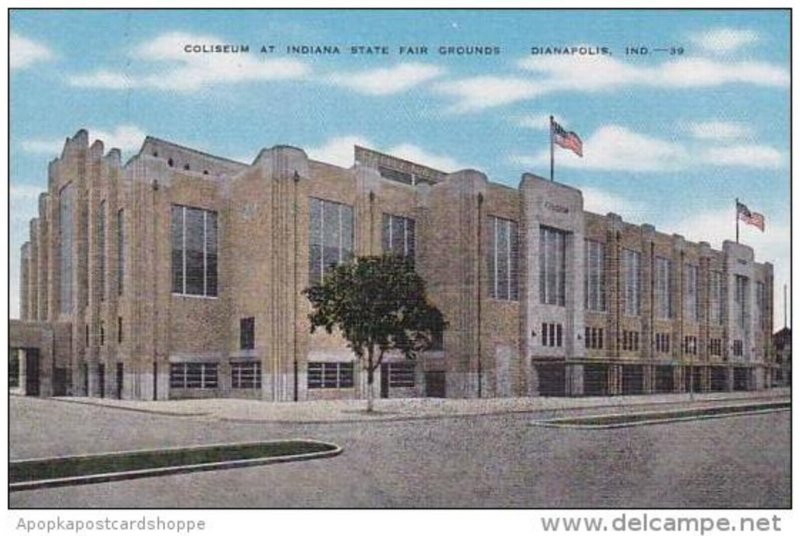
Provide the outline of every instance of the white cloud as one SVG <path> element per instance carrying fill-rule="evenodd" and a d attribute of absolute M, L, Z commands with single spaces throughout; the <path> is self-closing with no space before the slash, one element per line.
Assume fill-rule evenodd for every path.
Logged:
<path fill-rule="evenodd" d="M 9 188 L 9 192 L 11 203 L 17 213 L 18 203 L 34 201 L 38 202 L 39 195 L 45 191 L 43 188 L 28 184 L 10 184 Z"/>
<path fill-rule="evenodd" d="M 351 167 L 354 163 L 354 146 L 358 145 L 366 147 L 370 147 L 371 143 L 363 137 L 352 135 L 330 138 L 321 146 L 308 148 L 307 153 L 310 158 L 323 162 L 328 163 L 347 168 Z"/>
<path fill-rule="evenodd" d="M 171 32 L 159 36 L 154 39 L 135 48 L 131 55 L 151 68 L 148 74 L 131 74 L 102 70 L 92 73 L 72 76 L 69 81 L 72 86 L 109 89 L 144 88 L 183 92 L 194 92 L 210 86 L 260 81 L 299 79 L 305 77 L 310 71 L 308 65 L 298 60 L 282 58 L 257 59 L 257 50 L 246 53 L 186 53 L 183 48 L 188 44 L 225 45 L 224 41 L 216 36 L 191 34 L 182 32 Z"/>
<path fill-rule="evenodd" d="M 557 165 L 571 168 L 639 172 L 650 172 L 677 169 L 686 158 L 686 152 L 684 148 L 675 143 L 637 133 L 625 127 L 611 124 L 601 127 L 584 141 L 584 157 L 581 158 L 569 151 L 558 149 Z M 534 166 L 549 165 L 549 148 L 533 156 L 517 156 L 512 159 L 521 165 Z"/>
<path fill-rule="evenodd" d="M 120 73 L 116 73 L 104 70 L 100 70 L 90 74 L 74 75 L 69 78 L 69 83 L 73 86 L 87 88 L 117 89 L 126 89 L 135 86 L 136 82 L 126 75 Z"/>
<path fill-rule="evenodd" d="M 105 149 L 118 148 L 124 153 L 138 151 L 147 135 L 140 127 L 133 125 L 120 125 L 109 131 L 101 129 L 89 128 L 90 145 L 97 139 L 102 141 Z M 32 153 L 49 154 L 55 156 L 61 153 L 65 140 L 61 139 L 37 139 L 23 140 L 20 145 L 23 151 Z"/>
<path fill-rule="evenodd" d="M 703 161 L 709 164 L 719 166 L 735 166 L 750 167 L 766 169 L 776 169 L 781 167 L 785 164 L 785 159 L 783 154 L 775 148 L 763 145 L 756 145 L 752 144 L 746 145 L 742 145 L 715 147 L 706 149 L 703 154 Z"/>
<path fill-rule="evenodd" d="M 379 96 L 400 93 L 436 78 L 444 72 L 442 68 L 428 64 L 413 62 L 409 63 L 403 63 L 387 68 L 379 68 L 365 71 L 349 73 L 340 73 L 329 76 L 328 79 L 332 84 L 350 89 L 363 94 Z"/>
<path fill-rule="evenodd" d="M 538 114 L 532 114 L 521 116 L 516 119 L 516 124 L 521 127 L 539 130 L 548 131 L 550 128 L 550 115 L 545 113 L 540 113 Z M 556 122 L 565 127 L 568 126 L 568 122 L 562 117 L 558 115 L 554 115 L 553 117 Z"/>
<path fill-rule="evenodd" d="M 364 137 L 355 135 L 348 135 L 330 139 L 320 146 L 309 148 L 307 152 L 310 158 L 323 162 L 337 165 L 341 167 L 350 168 L 354 163 L 354 146 L 359 145 L 377 150 L 399 158 L 412 161 L 416 163 L 446 172 L 454 171 L 468 167 L 461 164 L 456 160 L 448 156 L 429 152 L 416 145 L 409 143 L 403 143 L 387 148 L 380 147 Z"/>
<path fill-rule="evenodd" d="M 654 66 L 629 64 L 610 56 L 542 56 L 529 56 L 517 62 L 520 68 L 530 74 L 531 78 L 518 76 L 481 76 L 442 82 L 435 87 L 436 91 L 456 98 L 456 104 L 450 109 L 457 112 L 472 112 L 532 99 L 549 93 L 569 91 L 588 93 L 634 87 L 665 89 L 707 88 L 737 83 L 771 87 L 787 87 L 789 82 L 789 73 L 785 68 L 759 61 L 721 61 L 702 58 L 683 58 L 663 62 Z"/>
<path fill-rule="evenodd" d="M 740 223 L 740 242 L 752 247 L 757 262 L 771 262 L 774 266 L 774 295 L 776 328 L 782 325 L 782 286 L 790 283 L 790 249 L 791 239 L 790 226 L 787 217 L 782 220 L 777 217 L 771 218 L 770 214 L 766 213 L 766 227 L 763 233 L 754 227 Z M 716 249 L 721 248 L 723 240 L 735 240 L 735 221 L 733 217 L 733 199 L 730 208 L 714 209 L 699 213 L 687 214 L 681 217 L 658 222 L 659 227 L 663 222 L 663 228 L 680 234 L 690 241 L 707 241 Z M 756 212 L 759 208 L 751 206 Z"/>
<path fill-rule="evenodd" d="M 705 140 L 727 141 L 732 140 L 749 137 L 753 130 L 746 124 L 737 122 L 721 121 L 706 121 L 704 122 L 693 122 L 688 124 L 688 130 L 694 138 Z"/>
<path fill-rule="evenodd" d="M 51 60 L 56 56 L 47 45 L 22 36 L 16 33 L 12 32 L 9 40 L 10 68 L 13 70 L 26 68 L 35 63 Z"/>
<path fill-rule="evenodd" d="M 476 111 L 499 106 L 511 104 L 515 102 L 531 99 L 544 93 L 545 89 L 538 83 L 526 79 L 515 77 L 480 76 L 438 83 L 433 90 L 439 93 L 457 98 L 457 103 L 450 107 L 449 111 L 458 113 Z"/>
<path fill-rule="evenodd" d="M 583 193 L 584 210 L 604 215 L 609 212 L 613 212 L 621 216 L 627 221 L 642 221 L 643 215 L 647 213 L 647 208 L 644 203 L 623 196 L 600 188 L 587 186 L 576 186 Z"/>
<path fill-rule="evenodd" d="M 705 51 L 715 54 L 727 54 L 735 51 L 744 46 L 755 43 L 758 39 L 758 35 L 755 31 L 730 28 L 717 28 L 692 36 L 691 40 Z"/>
<path fill-rule="evenodd" d="M 418 163 L 441 171 L 450 172 L 470 167 L 461 164 L 456 160 L 448 156 L 432 153 L 413 144 L 406 143 L 394 146 L 385 151 L 389 154 L 400 158 Z"/>
<path fill-rule="evenodd" d="M 716 147 L 696 146 L 658 138 L 639 133 L 620 125 L 611 124 L 600 127 L 583 142 L 583 159 L 569 151 L 557 148 L 557 166 L 580 169 L 628 172 L 649 172 L 674 171 L 701 164 L 720 167 L 726 166 L 765 169 L 775 169 L 785 166 L 786 160 L 785 155 L 773 147 L 751 144 L 728 145 Z M 545 167 L 549 165 L 549 148 L 532 155 L 514 155 L 511 160 L 517 164 L 533 167 Z"/>

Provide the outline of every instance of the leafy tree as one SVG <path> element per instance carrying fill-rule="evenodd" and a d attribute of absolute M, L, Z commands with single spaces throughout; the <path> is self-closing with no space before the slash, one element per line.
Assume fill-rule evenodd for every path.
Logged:
<path fill-rule="evenodd" d="M 432 345 L 434 335 L 441 332 L 446 326 L 442 313 L 427 301 L 424 280 L 418 275 L 409 259 L 393 255 L 359 257 L 350 262 L 338 265 L 327 274 L 321 284 L 305 289 L 304 293 L 313 305 L 313 312 L 309 315 L 312 333 L 321 326 L 330 334 L 335 327 L 339 329 L 367 373 L 368 393 L 367 411 L 373 411 L 373 383 L 375 370 L 381 365 L 386 352 L 395 349 L 401 351 L 408 359 L 414 359 L 418 353 Z"/>

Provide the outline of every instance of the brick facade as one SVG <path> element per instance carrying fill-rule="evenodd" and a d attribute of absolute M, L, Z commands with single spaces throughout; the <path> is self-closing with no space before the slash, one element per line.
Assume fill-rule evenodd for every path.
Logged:
<path fill-rule="evenodd" d="M 442 349 L 427 351 L 404 378 L 375 380 L 385 396 L 477 397 L 646 393 L 765 388 L 770 382 L 773 266 L 755 262 L 750 247 L 726 241 L 721 251 L 654 230 L 653 226 L 628 224 L 615 214 L 601 215 L 585 212 L 580 190 L 525 173 L 517 189 L 493 183 L 480 171 L 464 170 L 449 174 L 356 146 L 353 167 L 346 169 L 309 159 L 303 150 L 285 145 L 262 150 L 250 166 L 149 137 L 138 154 L 123 165 L 118 149 L 105 152 L 100 140 L 90 146 L 84 130 L 67 140 L 61 156 L 50 164 L 48 190 L 42 197 L 21 257 L 21 321 L 12 329 L 57 329 L 63 349 L 49 353 L 46 394 L 53 391 L 51 378 L 59 377 L 70 394 L 145 399 L 222 396 L 283 400 L 363 397 L 367 381 L 355 365 L 352 377 L 340 366 L 355 359 L 339 336 L 308 332 L 309 303 L 300 292 L 310 284 L 312 199 L 352 211 L 352 254 L 381 254 L 384 214 L 414 220 L 415 265 L 427 282 L 431 300 L 442 310 L 449 324 Z M 175 291 L 175 268 L 184 278 L 189 273 L 174 260 L 189 257 L 184 248 L 175 256 L 175 221 L 184 226 L 183 206 L 201 221 L 202 284 L 207 296 Z M 71 281 L 62 281 L 60 195 L 67 184 L 73 189 Z M 671 314 L 660 318 L 656 266 L 665 266 L 668 259 Z M 637 254 L 639 281 L 636 308 L 626 302 L 628 256 Z M 242 318 L 253 318 L 253 348 L 240 347 Z M 724 280 L 720 305 L 712 299 L 711 277 L 718 272 Z M 516 233 L 514 252 L 497 229 L 500 220 Z M 62 312 L 62 284 L 72 287 L 72 309 Z M 587 270 L 593 270 L 593 307 L 587 310 Z M 603 255 L 586 267 L 587 240 Z M 209 267 L 216 249 L 216 292 Z M 492 297 L 499 280 L 510 294 Z M 711 307 L 720 307 L 722 319 L 711 322 Z M 541 244 L 546 229 L 557 246 Z M 555 292 L 553 303 L 542 303 L 543 294 Z M 189 376 L 205 383 L 203 389 L 192 385 Z M 181 387 L 175 375 L 186 373 Z M 711 354 L 712 340 L 720 343 Z"/>

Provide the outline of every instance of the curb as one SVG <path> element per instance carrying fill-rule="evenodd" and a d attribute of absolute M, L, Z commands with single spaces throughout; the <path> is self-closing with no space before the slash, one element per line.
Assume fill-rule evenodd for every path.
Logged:
<path fill-rule="evenodd" d="M 148 414 L 177 417 L 200 417 L 213 416 L 213 412 L 180 412 L 161 410 L 155 410 L 125 406 L 120 406 L 95 402 L 87 397 L 86 401 L 81 400 L 67 399 L 56 397 L 51 397 L 44 400 L 53 400 L 58 402 L 92 406 L 97 407 Z"/>
<path fill-rule="evenodd" d="M 482 412 L 471 412 L 447 414 L 415 415 L 380 416 L 357 418 L 318 419 L 288 418 L 260 418 L 216 417 L 214 412 L 180 412 L 112 405 L 96 402 L 91 399 L 83 400 L 66 399 L 55 397 L 47 399 L 60 402 L 86 405 L 132 412 L 174 417 L 208 417 L 221 422 L 240 424 L 305 424 L 312 425 L 335 424 L 351 424 L 367 422 L 384 422 L 430 420 L 466 417 L 472 417 L 522 414 L 555 411 L 579 411 L 595 409 L 649 407 L 683 403 L 692 404 L 702 403 L 709 404 L 736 401 L 763 401 L 787 398 L 791 399 L 791 393 L 781 395 L 753 396 L 739 396 L 727 398 L 716 398 L 690 401 L 684 400 L 645 401 L 640 403 L 618 404 L 585 405 L 570 407 L 512 409 L 501 409 Z"/>
<path fill-rule="evenodd" d="M 693 402 L 680 400 L 656 402 L 644 402 L 636 404 L 611 404 L 579 406 L 564 408 L 513 409 L 490 411 L 478 413 L 462 413 L 431 415 L 401 415 L 394 417 L 367 417 L 360 419 L 303 420 L 299 419 L 251 419 L 231 417 L 216 417 L 217 421 L 241 424 L 257 424 L 261 423 L 274 424 L 304 424 L 313 425 L 336 424 L 351 424 L 367 422 L 389 422 L 446 419 L 469 417 L 494 416 L 507 414 L 511 415 L 557 411 L 580 411 L 594 409 L 623 408 L 630 408 L 660 406 L 670 404 L 685 403 L 704 403 L 709 404 L 736 401 L 763 401 L 778 400 L 786 398 L 790 399 L 789 395 L 780 395 L 765 397 L 740 397 L 719 399 L 697 400 Z"/>
<path fill-rule="evenodd" d="M 164 467 L 58 478 L 9 483 L 9 492 L 51 488 L 58 487 L 120 481 L 156 476 L 160 476 L 256 466 L 333 457 L 342 453 L 344 448 L 333 443 L 309 439 L 287 439 L 285 440 L 204 445 L 197 445 L 189 447 L 176 447 L 164 449 L 148 449 L 90 454 L 71 456 L 64 458 L 85 458 L 118 454 L 131 454 L 149 452 L 164 452 L 226 446 L 240 446 L 258 444 L 278 443 L 293 441 L 311 443 L 333 447 L 331 450 L 309 453 L 274 456 L 267 457 Z M 56 460 L 60 458 L 33 458 L 35 459 L 10 460 L 9 464 L 35 461 Z"/>
<path fill-rule="evenodd" d="M 760 409 L 756 407 L 745 411 L 703 415 L 703 414 L 658 418 L 658 415 L 663 415 L 667 413 L 655 411 L 651 412 L 624 414 L 611 414 L 588 416 L 586 418 L 597 417 L 616 417 L 652 415 L 654 419 L 608 424 L 585 424 L 563 423 L 558 422 L 569 418 L 559 418 L 541 421 L 530 421 L 530 425 L 542 427 L 587 430 L 600 430 L 680 422 L 744 416 L 758 414 L 763 414 L 787 411 L 791 411 L 791 406 L 786 407 L 767 407 Z M 748 407 L 748 405 L 739 405 L 717 406 L 713 409 L 726 408 Z"/>

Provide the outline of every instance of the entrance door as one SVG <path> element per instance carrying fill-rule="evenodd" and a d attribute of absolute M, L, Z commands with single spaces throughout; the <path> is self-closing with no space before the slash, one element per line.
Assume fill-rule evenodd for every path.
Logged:
<path fill-rule="evenodd" d="M 445 372 L 441 371 L 429 371 L 425 373 L 425 397 L 432 397 L 443 398 L 446 396 L 445 379 Z"/>
<path fill-rule="evenodd" d="M 117 389 L 116 395 L 117 399 L 122 399 L 122 395 L 124 375 L 124 367 L 123 363 L 116 363 L 116 391 Z"/>
<path fill-rule="evenodd" d="M 39 396 L 40 390 L 39 391 L 40 370 L 39 365 L 40 363 L 39 348 L 27 348 L 25 351 L 26 357 L 25 380 L 26 396 Z"/>
<path fill-rule="evenodd" d="M 105 398 L 105 365 L 101 362 L 98 366 L 98 371 L 99 393 L 99 398 Z"/>
<path fill-rule="evenodd" d="M 380 377 L 380 398 L 389 398 L 389 365 L 390 364 L 386 363 L 381 364 Z"/>

